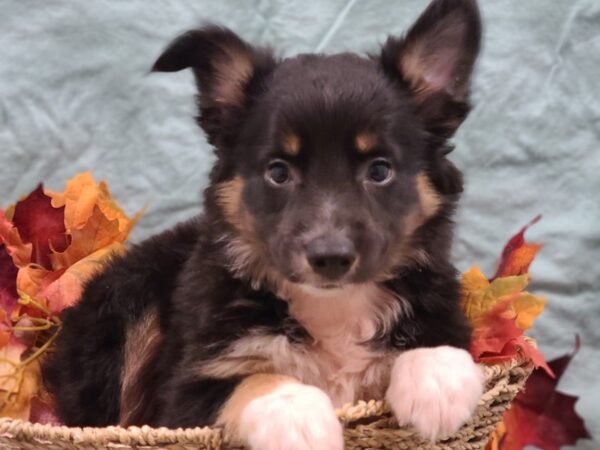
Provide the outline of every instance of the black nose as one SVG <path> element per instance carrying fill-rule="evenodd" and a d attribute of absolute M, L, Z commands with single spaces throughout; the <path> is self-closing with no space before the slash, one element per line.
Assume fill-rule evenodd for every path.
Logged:
<path fill-rule="evenodd" d="M 307 258 L 314 272 L 328 279 L 333 280 L 339 278 L 349 271 L 356 258 L 355 248 L 353 244 L 349 239 L 340 237 L 330 237 L 326 236 L 312 240 L 307 246 Z"/>

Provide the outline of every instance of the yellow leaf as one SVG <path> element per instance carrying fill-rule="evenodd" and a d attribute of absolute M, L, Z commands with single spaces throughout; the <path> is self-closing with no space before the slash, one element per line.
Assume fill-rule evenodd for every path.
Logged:
<path fill-rule="evenodd" d="M 41 378 L 39 361 L 35 360 L 25 366 L 18 369 L 17 374 L 18 384 L 15 385 L 15 389 L 11 391 L 0 390 L 0 416 L 23 420 L 28 420 L 30 416 L 32 398 L 38 392 Z"/>
<path fill-rule="evenodd" d="M 474 266 L 468 271 L 464 273 L 462 279 L 462 287 L 469 292 L 472 292 L 487 288 L 489 284 L 488 280 L 478 267 Z"/>
<path fill-rule="evenodd" d="M 525 292 L 514 299 L 512 306 L 516 314 L 516 325 L 523 330 L 528 330 L 532 326 L 534 321 L 543 311 L 547 302 L 546 299 L 539 297 L 533 295 Z"/>
<path fill-rule="evenodd" d="M 472 322 L 477 321 L 487 309 L 483 302 L 484 295 L 489 286 L 489 282 L 480 270 L 480 269 L 474 266 L 467 272 L 463 274 L 461 282 L 462 305 L 467 318 Z"/>
<path fill-rule="evenodd" d="M 520 292 L 529 284 L 529 278 L 527 274 L 524 275 L 503 277 L 495 279 L 490 285 L 487 295 L 492 298 L 498 298 L 515 294 Z"/>
<path fill-rule="evenodd" d="M 464 273 L 461 281 L 462 289 L 462 305 L 465 313 L 471 324 L 477 327 L 485 316 L 493 309 L 502 302 L 507 302 L 512 306 L 507 310 L 514 315 L 518 313 L 512 307 L 513 298 L 518 297 L 529 281 L 528 275 L 525 275 L 497 278 L 491 284 L 482 272 L 476 267 L 472 267 L 468 272 Z M 529 301 L 525 312 L 526 303 L 522 303 L 523 314 L 522 323 L 528 323 L 530 315 L 534 313 L 533 307 Z"/>
<path fill-rule="evenodd" d="M 10 336 L 9 341 L 0 350 L 0 392 L 7 393 L 14 393 L 18 391 L 20 384 L 20 377 L 18 372 L 21 364 L 21 356 L 26 350 L 26 346 L 24 345 L 13 336 Z M 0 411 L 2 408 L 2 398 L 0 398 Z"/>

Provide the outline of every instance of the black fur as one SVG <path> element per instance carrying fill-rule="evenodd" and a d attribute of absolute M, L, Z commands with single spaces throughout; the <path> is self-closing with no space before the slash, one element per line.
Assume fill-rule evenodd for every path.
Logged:
<path fill-rule="evenodd" d="M 54 353 L 43 368 L 44 381 L 56 400 L 59 416 L 68 425 L 105 425 L 118 423 L 124 341 L 127 331 L 151 305 L 160 309 L 160 325 L 164 339 L 139 382 L 149 394 L 142 414 L 129 423 L 174 426 L 208 425 L 215 421 L 217 413 L 242 377 L 203 378 L 194 370 L 217 357 L 236 340 L 251 334 L 282 335 L 295 345 L 311 345 L 312 338 L 273 290 L 277 280 L 329 288 L 321 276 L 302 267 L 308 240 L 316 236 L 341 236 L 351 243 L 360 263 L 336 282 L 342 284 L 376 282 L 408 302 L 414 314 L 399 317 L 391 328 L 382 326 L 366 345 L 374 349 L 396 350 L 444 345 L 468 348 L 471 333 L 459 305 L 457 273 L 449 261 L 452 232 L 452 217 L 462 186 L 462 175 L 446 157 L 452 147 L 447 141 L 468 113 L 468 82 L 479 47 L 480 27 L 476 2 L 469 0 L 435 0 L 405 39 L 389 38 L 379 57 L 304 55 L 280 61 L 263 49 L 255 49 L 228 30 L 212 26 L 188 32 L 172 43 L 154 65 L 155 71 L 174 71 L 192 67 L 199 87 L 199 122 L 216 148 L 217 160 L 205 198 L 204 215 L 133 247 L 126 256 L 116 259 L 87 285 L 81 302 L 64 313 L 64 324 Z M 430 89 L 418 90 L 415 85 L 424 81 L 402 71 L 400 61 L 418 41 L 428 53 L 458 51 L 447 56 L 451 77 Z M 409 221 L 422 207 L 416 179 L 423 174 L 430 182 L 440 203 L 431 217 L 423 217 L 416 230 L 409 232 Z M 387 159 L 395 176 L 387 185 L 377 186 L 364 178 L 375 157 Z M 277 187 L 265 180 L 265 169 L 273 159 L 282 159 L 292 170 L 291 182 Z M 366 155 L 356 151 L 353 137 L 364 131 L 376 136 L 375 148 Z M 288 155 L 280 142 L 291 132 L 298 138 L 299 148 L 296 155 Z M 440 45 L 432 31 L 455 26 L 448 32 L 458 40 Z M 222 189 L 235 181 L 226 201 L 240 205 L 233 217 L 222 197 Z M 255 259 L 246 261 L 235 245 L 244 240 Z M 335 198 L 333 212 L 326 205 Z"/>
<path fill-rule="evenodd" d="M 117 423 L 119 418 L 119 401 L 124 339 L 126 330 L 150 305 L 159 305 L 161 312 L 161 326 L 168 330 L 171 306 L 169 302 L 170 293 L 174 288 L 176 279 L 184 263 L 188 259 L 199 232 L 199 221 L 192 220 L 146 241 L 141 245 L 132 248 L 125 257 L 116 257 L 103 273 L 94 278 L 87 284 L 82 302 L 62 312 L 63 325 L 53 353 L 42 369 L 45 385 L 54 396 L 58 415 L 67 424 L 98 426 Z"/>

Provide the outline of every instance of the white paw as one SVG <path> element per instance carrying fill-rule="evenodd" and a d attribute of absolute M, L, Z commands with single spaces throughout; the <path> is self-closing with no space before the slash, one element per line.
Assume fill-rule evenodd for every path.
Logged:
<path fill-rule="evenodd" d="M 475 364 L 468 352 L 454 347 L 444 346 L 440 347 L 409 350 L 397 357 L 392 368 L 390 385 L 386 394 L 386 398 L 395 414 L 400 425 L 413 425 L 424 438 L 434 440 L 451 435 L 457 431 L 463 423 L 469 419 L 483 394 L 485 379 L 482 368 Z"/>
<path fill-rule="evenodd" d="M 318 388 L 297 383 L 290 383 L 279 387 L 269 394 L 252 400 L 245 408 L 240 418 L 239 431 L 240 437 L 254 450 L 343 450 L 344 445 L 343 440 L 342 427 L 335 414 L 333 406 L 328 396 Z"/>

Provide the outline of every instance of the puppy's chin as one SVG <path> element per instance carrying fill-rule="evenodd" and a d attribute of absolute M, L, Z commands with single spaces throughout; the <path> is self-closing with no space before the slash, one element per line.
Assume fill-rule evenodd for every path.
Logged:
<path fill-rule="evenodd" d="M 297 288 L 305 294 L 315 298 L 324 298 L 339 297 L 350 293 L 354 289 L 355 285 L 351 283 L 345 283 L 340 282 L 336 283 L 312 284 L 305 283 L 296 284 Z"/>

